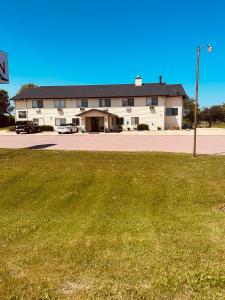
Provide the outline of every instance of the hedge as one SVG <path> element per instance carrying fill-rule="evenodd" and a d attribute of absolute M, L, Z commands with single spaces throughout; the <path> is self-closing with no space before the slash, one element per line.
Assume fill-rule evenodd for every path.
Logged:
<path fill-rule="evenodd" d="M 138 130 L 141 131 L 145 130 L 149 130 L 149 125 L 147 124 L 139 124 L 137 127 Z"/>
<path fill-rule="evenodd" d="M 40 130 L 43 131 L 54 131 L 54 130 L 53 126 L 47 125 L 42 125 L 41 127 L 40 125 Z"/>

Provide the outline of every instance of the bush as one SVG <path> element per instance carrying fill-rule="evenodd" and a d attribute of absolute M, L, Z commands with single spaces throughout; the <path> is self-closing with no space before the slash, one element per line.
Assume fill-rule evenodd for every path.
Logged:
<path fill-rule="evenodd" d="M 11 132 L 15 131 L 16 127 L 15 129 L 15 126 L 10 126 L 8 130 Z"/>
<path fill-rule="evenodd" d="M 145 130 L 149 130 L 149 125 L 147 124 L 139 124 L 137 127 L 138 130 L 141 131 Z"/>
<path fill-rule="evenodd" d="M 6 127 L 15 125 L 15 118 L 12 116 L 4 115 L 0 115 L 0 127 Z"/>
<path fill-rule="evenodd" d="M 43 131 L 54 131 L 54 130 L 53 126 L 47 125 L 42 125 L 41 127 L 40 125 L 40 130 Z"/>
<path fill-rule="evenodd" d="M 180 127 L 178 125 L 174 125 L 169 128 L 171 130 L 180 130 Z"/>

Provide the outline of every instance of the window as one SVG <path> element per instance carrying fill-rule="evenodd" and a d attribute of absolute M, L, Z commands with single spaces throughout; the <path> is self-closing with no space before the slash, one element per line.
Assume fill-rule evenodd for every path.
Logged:
<path fill-rule="evenodd" d="M 124 125 L 124 118 L 113 117 L 112 120 L 112 125 Z"/>
<path fill-rule="evenodd" d="M 178 108 L 166 108 L 166 116 L 177 116 L 178 114 Z"/>
<path fill-rule="evenodd" d="M 139 123 L 139 117 L 131 117 L 131 125 L 138 125 Z"/>
<path fill-rule="evenodd" d="M 81 125 L 80 124 L 80 118 L 72 118 L 72 123 L 77 126 Z"/>
<path fill-rule="evenodd" d="M 134 106 L 134 98 L 128 98 L 126 99 L 122 99 L 122 106 Z"/>
<path fill-rule="evenodd" d="M 117 118 L 116 121 L 116 125 L 124 125 L 124 118 Z"/>
<path fill-rule="evenodd" d="M 33 119 L 33 123 L 36 125 L 39 125 L 39 119 Z"/>
<path fill-rule="evenodd" d="M 66 118 L 56 118 L 55 121 L 55 125 L 58 126 L 66 124 Z"/>
<path fill-rule="evenodd" d="M 102 107 L 111 107 L 111 99 L 99 99 L 99 106 Z"/>
<path fill-rule="evenodd" d="M 43 100 L 32 100 L 32 108 L 43 108 Z"/>
<path fill-rule="evenodd" d="M 150 97 L 152 98 L 147 98 L 146 101 L 146 106 L 158 106 L 158 98 L 156 97 Z"/>
<path fill-rule="evenodd" d="M 54 100 L 54 107 L 59 109 L 64 108 L 65 108 L 65 100 Z"/>
<path fill-rule="evenodd" d="M 88 99 L 79 99 L 81 100 L 77 100 L 77 107 L 79 108 L 88 107 Z"/>
<path fill-rule="evenodd" d="M 27 118 L 27 112 L 25 111 L 19 111 L 18 113 L 18 117 L 21 118 Z"/>

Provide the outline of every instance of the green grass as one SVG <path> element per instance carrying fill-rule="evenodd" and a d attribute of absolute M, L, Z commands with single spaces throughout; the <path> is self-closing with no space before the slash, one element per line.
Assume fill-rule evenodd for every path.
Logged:
<path fill-rule="evenodd" d="M 219 209 L 225 202 L 225 156 L 203 156 L 193 159 L 190 155 L 180 154 L 143 153 L 105 153 L 19 150 L 0 150 L 0 299 L 147 299 L 225 299 L 225 211 Z"/>
<path fill-rule="evenodd" d="M 216 122 L 216 123 L 212 125 L 212 127 L 217 128 L 225 128 L 225 122 Z"/>
<path fill-rule="evenodd" d="M 15 126 L 10 126 L 6 127 L 0 127 L 0 131 L 11 131 L 15 129 Z"/>

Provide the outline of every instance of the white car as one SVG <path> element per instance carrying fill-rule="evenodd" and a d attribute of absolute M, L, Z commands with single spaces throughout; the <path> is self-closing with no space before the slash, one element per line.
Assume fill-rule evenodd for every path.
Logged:
<path fill-rule="evenodd" d="M 59 134 L 68 133 L 73 133 L 78 132 L 78 127 L 73 124 L 64 124 L 59 126 L 58 126 L 57 130 Z"/>

